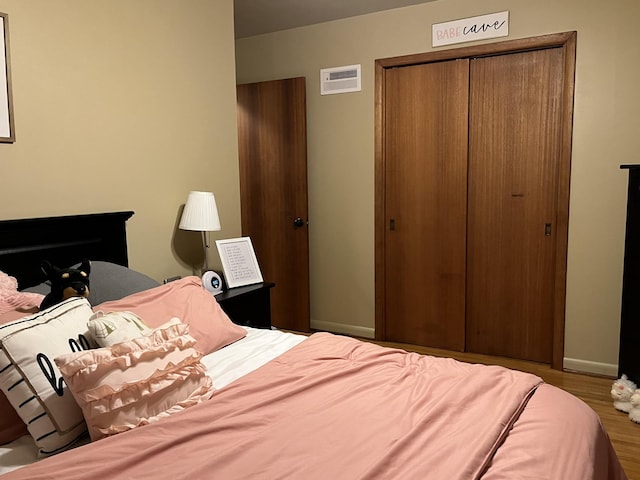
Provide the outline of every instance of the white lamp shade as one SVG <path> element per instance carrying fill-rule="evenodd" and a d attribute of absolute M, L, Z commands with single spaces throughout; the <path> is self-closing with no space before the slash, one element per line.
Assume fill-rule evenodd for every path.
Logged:
<path fill-rule="evenodd" d="M 221 228 L 215 198 L 213 193 L 209 192 L 192 191 L 189 194 L 184 208 L 179 226 L 180 229 L 198 231 L 219 231 Z"/>

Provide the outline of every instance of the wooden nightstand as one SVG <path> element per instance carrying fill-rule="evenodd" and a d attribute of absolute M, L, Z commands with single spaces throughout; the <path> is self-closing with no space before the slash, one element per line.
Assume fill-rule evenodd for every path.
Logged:
<path fill-rule="evenodd" d="M 274 283 L 265 282 L 261 283 L 229 289 L 219 294 L 215 295 L 217 301 L 225 312 L 234 323 L 241 325 L 259 328 L 271 328 L 270 295 L 270 289 L 274 287 Z"/>

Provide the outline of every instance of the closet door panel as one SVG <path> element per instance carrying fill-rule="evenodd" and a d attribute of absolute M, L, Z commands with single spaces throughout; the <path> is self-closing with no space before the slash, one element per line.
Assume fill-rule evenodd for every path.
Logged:
<path fill-rule="evenodd" d="M 470 90 L 467 276 L 467 304 L 466 349 L 473 352 L 507 356 L 550 363 L 552 359 L 556 203 L 558 167 L 561 144 L 562 86 L 564 57 L 561 48 L 534 51 L 473 59 L 470 68 Z"/>
<path fill-rule="evenodd" d="M 385 238 L 385 327 L 388 340 L 456 350 L 464 350 L 467 149 L 468 97 L 468 60 L 449 61 L 390 69 L 385 72 L 385 106 L 384 110 L 385 160 L 384 174 L 386 179 L 385 208 L 386 227 Z"/>

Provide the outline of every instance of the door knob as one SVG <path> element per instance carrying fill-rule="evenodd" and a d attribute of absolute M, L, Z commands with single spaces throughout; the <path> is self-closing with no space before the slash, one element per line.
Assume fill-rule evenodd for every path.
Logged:
<path fill-rule="evenodd" d="M 302 218 L 301 217 L 297 217 L 294 221 L 294 226 L 298 228 L 304 226 L 304 222 Z"/>

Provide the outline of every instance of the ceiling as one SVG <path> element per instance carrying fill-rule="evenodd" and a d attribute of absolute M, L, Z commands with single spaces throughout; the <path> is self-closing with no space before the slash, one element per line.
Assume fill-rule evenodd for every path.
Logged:
<path fill-rule="evenodd" d="M 240 38 L 324 22 L 386 10 L 424 3 L 436 0 L 234 0 L 235 37 Z"/>

